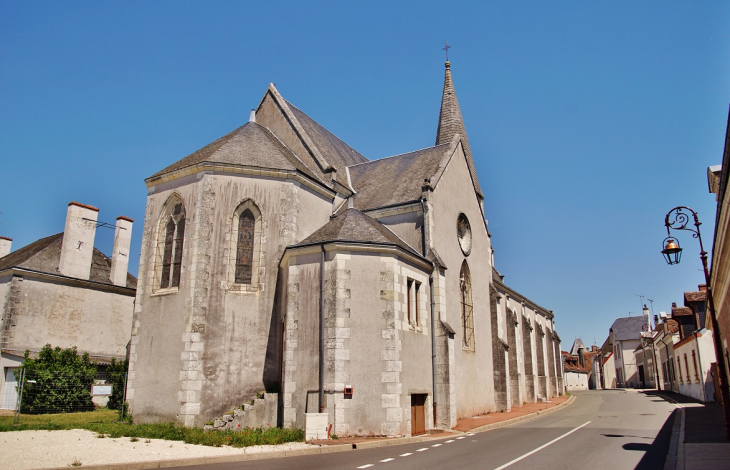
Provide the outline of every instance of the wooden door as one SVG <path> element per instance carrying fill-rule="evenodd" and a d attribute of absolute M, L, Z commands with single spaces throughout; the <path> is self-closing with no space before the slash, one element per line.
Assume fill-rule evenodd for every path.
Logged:
<path fill-rule="evenodd" d="M 413 394 L 411 397 L 411 412 L 412 434 L 413 436 L 425 433 L 425 408 L 426 394 Z"/>

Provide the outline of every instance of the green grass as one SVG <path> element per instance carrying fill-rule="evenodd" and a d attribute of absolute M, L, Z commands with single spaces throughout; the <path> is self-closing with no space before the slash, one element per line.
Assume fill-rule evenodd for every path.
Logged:
<path fill-rule="evenodd" d="M 13 416 L 0 416 L 0 432 L 23 430 L 43 430 L 86 429 L 111 438 L 129 437 L 135 439 L 161 439 L 181 441 L 186 443 L 213 446 L 229 445 L 233 447 L 243 447 L 255 445 L 269 445 L 300 441 L 304 441 L 304 433 L 302 429 L 260 428 L 243 428 L 239 430 L 215 431 L 204 431 L 198 428 L 188 428 L 170 423 L 144 424 L 134 424 L 118 422 L 118 411 L 102 409 L 97 411 L 77 413 L 38 415 L 20 415 L 20 425 L 13 426 Z"/>

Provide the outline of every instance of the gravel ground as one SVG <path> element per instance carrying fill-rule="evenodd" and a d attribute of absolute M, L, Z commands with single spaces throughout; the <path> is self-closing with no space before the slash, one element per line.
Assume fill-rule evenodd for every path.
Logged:
<path fill-rule="evenodd" d="M 266 452 L 307 448 L 311 445 L 299 442 L 268 446 L 255 446 L 244 448 L 214 447 L 186 444 L 181 441 L 169 441 L 157 439 L 140 439 L 136 442 L 131 442 L 129 437 L 117 438 L 97 438 L 94 432 L 83 430 L 64 430 L 62 431 L 21 431 L 0 433 L 0 459 L 5 470 L 20 470 L 59 467 L 66 467 L 76 462 L 86 465 L 162 460 Z"/>

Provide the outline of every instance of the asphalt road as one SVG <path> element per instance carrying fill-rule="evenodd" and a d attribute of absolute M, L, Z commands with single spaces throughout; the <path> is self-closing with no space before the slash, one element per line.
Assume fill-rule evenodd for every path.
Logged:
<path fill-rule="evenodd" d="M 577 399 L 573 404 L 561 410 L 524 423 L 487 432 L 448 437 L 419 443 L 333 453 L 191 467 L 178 467 L 182 469 L 201 468 L 217 470 L 250 469 L 366 469 L 379 470 L 412 469 L 449 469 L 472 468 L 501 470 L 538 469 L 542 470 L 561 469 L 662 469 L 668 449 L 675 407 L 656 395 L 633 391 L 609 390 L 576 393 Z"/>

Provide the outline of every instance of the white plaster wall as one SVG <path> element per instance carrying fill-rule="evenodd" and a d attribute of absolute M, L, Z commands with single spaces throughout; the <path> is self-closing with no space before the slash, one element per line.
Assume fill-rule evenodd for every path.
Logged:
<path fill-rule="evenodd" d="M 566 371 L 564 375 L 565 385 L 567 391 L 582 390 L 589 390 L 588 379 L 588 374 Z"/>
<path fill-rule="evenodd" d="M 446 320 L 456 332 L 454 341 L 456 372 L 456 392 L 457 414 L 458 418 L 476 415 L 495 410 L 489 286 L 491 282 L 491 245 L 487 234 L 478 200 L 472 186 L 463 151 L 458 146 L 430 198 L 431 211 L 430 242 L 446 264 Z M 475 351 L 467 351 L 462 348 L 463 340 L 461 315 L 459 276 L 462 262 L 467 259 L 471 275 L 474 312 L 474 323 Z M 472 246 L 470 255 L 465 257 L 460 248 L 457 236 L 457 218 L 462 211 L 470 221 L 472 236 Z"/>

